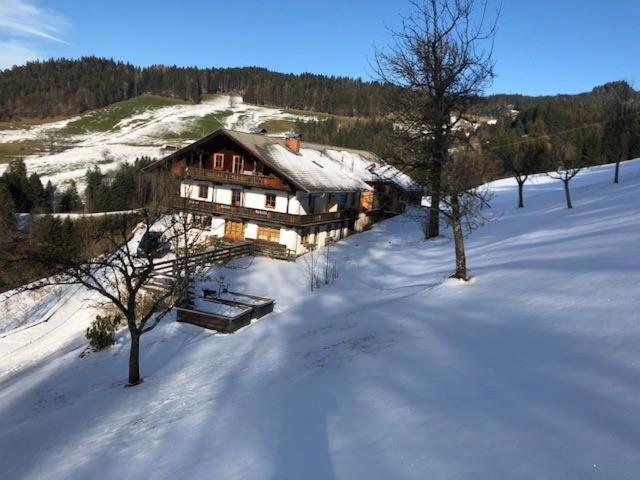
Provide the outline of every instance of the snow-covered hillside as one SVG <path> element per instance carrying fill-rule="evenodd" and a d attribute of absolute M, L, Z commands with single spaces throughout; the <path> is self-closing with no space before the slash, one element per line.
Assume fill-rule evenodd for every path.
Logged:
<path fill-rule="evenodd" d="M 139 108 L 105 131 L 91 130 L 92 123 L 87 122 L 87 131 L 68 133 L 68 127 L 84 117 L 77 117 L 26 128 L 0 130 L 0 144 L 20 144 L 26 142 L 37 142 L 45 144 L 53 139 L 64 144 L 66 149 L 58 153 L 48 153 L 26 156 L 26 162 L 29 172 L 36 172 L 44 178 L 58 184 L 70 180 L 82 181 L 87 168 L 98 165 L 104 172 L 114 168 L 119 162 L 131 161 L 140 156 L 161 157 L 167 154 L 160 149 L 165 144 L 183 138 L 182 133 L 195 128 L 197 132 L 193 140 L 209 133 L 203 124 L 203 129 L 197 128 L 200 120 L 216 118 L 223 127 L 246 131 L 268 121 L 294 121 L 299 118 L 308 120 L 316 117 L 291 114 L 279 109 L 245 104 L 240 96 L 216 95 L 198 104 L 178 104 L 152 108 Z M 7 166 L 0 164 L 0 175 Z"/>
<path fill-rule="evenodd" d="M 70 289 L 56 293 L 59 305 L 47 298 L 49 322 L 0 337 L 0 448 L 4 478 L 84 479 L 193 478 L 258 479 L 341 478 L 634 479 L 640 470 L 640 160 L 622 165 L 622 184 L 613 185 L 610 165 L 584 170 L 572 183 L 575 209 L 565 210 L 561 183 L 541 176 L 526 186 L 526 209 L 515 209 L 516 188 L 512 180 L 495 181 L 494 221 L 470 236 L 467 243 L 472 283 L 464 284 L 446 279 L 453 267 L 452 244 L 447 238 L 424 243 L 417 224 L 405 215 L 391 219 L 335 245 L 340 279 L 314 293 L 306 292 L 303 259 L 291 263 L 259 258 L 245 268 L 223 272 L 233 288 L 276 298 L 276 312 L 232 335 L 220 335 L 168 319 L 142 340 L 143 385 L 126 389 L 127 339 L 123 331 L 112 349 L 78 358 L 86 343 L 82 335 L 92 314 L 90 296 Z M 20 315 L 18 304 L 9 316 Z"/>

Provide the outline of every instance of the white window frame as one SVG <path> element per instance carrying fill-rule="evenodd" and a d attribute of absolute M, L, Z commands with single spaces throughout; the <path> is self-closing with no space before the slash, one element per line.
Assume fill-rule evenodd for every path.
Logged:
<path fill-rule="evenodd" d="M 232 172 L 235 173 L 243 173 L 244 169 L 244 160 L 243 156 L 238 155 L 234 155 L 233 157 L 232 168 Z M 239 163 L 239 169 L 236 169 L 236 165 L 238 165 Z"/>
<path fill-rule="evenodd" d="M 214 166 L 213 164 L 214 169 L 219 170 L 225 169 L 224 168 L 224 154 L 222 153 L 215 153 L 214 156 Z M 218 167 L 217 163 L 218 159 L 221 159 L 221 165 Z"/>

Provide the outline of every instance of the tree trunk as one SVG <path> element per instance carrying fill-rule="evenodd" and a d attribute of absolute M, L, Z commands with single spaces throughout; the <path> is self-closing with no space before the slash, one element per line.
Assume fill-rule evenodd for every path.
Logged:
<path fill-rule="evenodd" d="M 617 161 L 615 165 L 614 182 L 615 184 L 619 183 L 619 175 L 620 161 Z"/>
<path fill-rule="evenodd" d="M 570 195 L 569 186 L 569 180 L 563 180 L 566 200 L 567 208 L 570 209 L 572 208 L 572 204 Z"/>
<path fill-rule="evenodd" d="M 455 250 L 456 270 L 454 276 L 456 278 L 464 280 L 468 280 L 466 265 L 466 257 L 464 243 L 464 237 L 461 222 L 460 213 L 459 196 L 456 194 L 451 197 L 451 205 L 452 209 L 451 212 L 451 222 L 454 236 Z"/>
<path fill-rule="evenodd" d="M 140 384 L 142 380 L 141 380 L 139 368 L 140 335 L 138 334 L 131 333 L 131 341 L 129 361 L 129 385 L 133 386 Z"/>
<path fill-rule="evenodd" d="M 518 208 L 522 208 L 524 207 L 523 198 L 523 189 L 524 181 L 518 180 L 517 179 L 518 185 Z"/>
<path fill-rule="evenodd" d="M 431 194 L 431 204 L 429 212 L 429 222 L 426 234 L 427 239 L 435 238 L 439 236 L 440 201 L 441 177 L 441 163 L 436 161 L 433 166 L 430 184 Z"/>

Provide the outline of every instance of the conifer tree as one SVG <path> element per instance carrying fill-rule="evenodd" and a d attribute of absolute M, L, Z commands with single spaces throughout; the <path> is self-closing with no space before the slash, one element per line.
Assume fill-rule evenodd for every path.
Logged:
<path fill-rule="evenodd" d="M 79 211 L 83 209 L 83 204 L 78 193 L 77 186 L 75 181 L 71 181 L 69 185 L 62 193 L 57 201 L 58 207 L 59 212 L 63 213 L 70 212 L 74 212 Z"/>
<path fill-rule="evenodd" d="M 13 200 L 4 180 L 0 178 L 0 242 L 4 243 L 13 239 L 15 232 L 16 225 L 15 212 L 15 208 Z"/>
<path fill-rule="evenodd" d="M 45 206 L 47 211 L 51 213 L 55 213 L 55 199 L 56 187 L 52 184 L 50 180 L 48 180 L 44 190 Z"/>
<path fill-rule="evenodd" d="M 9 164 L 2 176 L 13 200 L 17 212 L 26 213 L 30 212 L 33 204 L 32 199 L 29 182 L 27 176 L 27 170 L 23 158 L 17 158 Z"/>
<path fill-rule="evenodd" d="M 46 204 L 45 191 L 41 181 L 40 177 L 37 173 L 33 173 L 28 177 L 29 194 L 31 202 L 31 207 L 30 211 L 33 213 L 44 213 L 47 211 Z"/>

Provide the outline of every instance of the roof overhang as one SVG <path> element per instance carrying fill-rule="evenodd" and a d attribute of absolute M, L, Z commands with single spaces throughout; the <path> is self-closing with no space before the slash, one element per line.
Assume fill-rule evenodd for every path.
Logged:
<path fill-rule="evenodd" d="M 199 147 L 222 136 L 230 140 L 249 152 L 270 168 L 275 171 L 298 189 L 308 194 L 331 193 L 349 193 L 361 191 L 358 189 L 341 190 L 321 189 L 308 189 L 284 173 L 272 162 L 258 151 L 245 143 L 223 128 L 219 129 L 204 137 L 168 155 L 144 168 L 143 171 L 149 171 L 162 165 L 166 165 L 171 162 L 182 158 L 187 154 L 195 150 Z"/>

